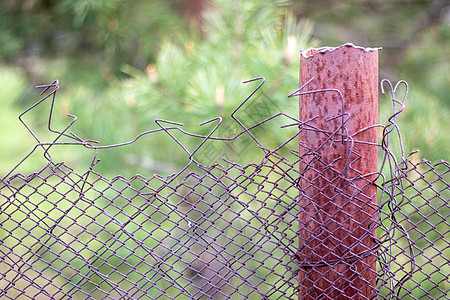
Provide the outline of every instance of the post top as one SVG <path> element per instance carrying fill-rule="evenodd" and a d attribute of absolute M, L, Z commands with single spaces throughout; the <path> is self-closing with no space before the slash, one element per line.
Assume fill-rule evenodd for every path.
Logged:
<path fill-rule="evenodd" d="M 328 47 L 314 48 L 310 48 L 305 50 L 301 50 L 300 53 L 302 57 L 306 58 L 311 57 L 316 54 L 319 53 L 331 52 L 341 48 L 344 47 L 349 47 L 362 50 L 366 52 L 375 51 L 382 49 L 381 47 L 374 48 L 370 48 L 366 47 L 356 46 L 352 43 L 346 43 L 342 45 L 337 47 Z"/>

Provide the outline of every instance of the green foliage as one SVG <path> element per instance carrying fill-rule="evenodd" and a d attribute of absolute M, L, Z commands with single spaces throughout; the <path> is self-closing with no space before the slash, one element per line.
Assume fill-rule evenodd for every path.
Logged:
<path fill-rule="evenodd" d="M 221 5 L 205 15 L 205 32 L 201 38 L 193 34 L 165 40 L 161 51 L 154 65 L 150 65 L 144 74 L 130 69 L 129 73 L 134 77 L 125 82 L 126 92 L 136 105 L 142 130 L 155 119 L 160 118 L 183 123 L 195 132 L 206 135 L 211 129 L 212 125 L 205 129 L 199 128 L 199 124 L 216 116 L 224 117 L 223 123 L 215 136 L 230 138 L 242 130 L 230 116 L 234 109 L 246 98 L 259 82 L 243 85 L 242 80 L 263 76 L 268 80 L 262 91 L 265 95 L 261 98 L 261 91 L 235 115 L 242 118 L 246 126 L 250 126 L 279 111 L 297 105 L 287 99 L 287 95 L 298 85 L 298 71 L 297 50 L 311 46 L 310 38 L 311 26 L 307 23 L 298 23 L 286 8 L 283 1 L 267 4 L 250 1 L 237 1 L 232 5 Z M 169 156 L 169 161 L 178 161 L 173 152 L 174 142 L 165 143 L 158 141 L 157 153 L 163 154 L 158 159 Z M 283 134 L 274 134 L 270 145 L 274 147 L 282 142 L 287 136 Z M 190 146 L 192 150 L 202 140 L 196 140 Z M 263 110 L 260 106 L 266 101 L 270 105 Z M 270 128 L 280 131 L 279 126 L 271 124 Z M 250 116 L 260 114 L 259 118 Z M 245 153 L 239 153 L 242 159 Z M 180 134 L 179 139 L 185 138 Z"/>
<path fill-rule="evenodd" d="M 54 59 L 60 57 L 67 59 L 75 58 L 79 61 L 88 60 L 91 66 L 91 71 L 110 80 L 114 74 L 120 75 L 119 69 L 121 64 L 126 63 L 141 68 L 153 60 L 159 46 L 162 36 L 181 29 L 183 23 L 181 18 L 174 16 L 174 1 L 127 1 L 123 0 L 101 1 L 90 1 L 86 0 L 78 1 L 53 1 L 6 1 L 0 5 L 1 12 L 0 17 L 0 54 L 1 60 L 9 61 L 44 58 Z M 34 70 L 32 66 L 23 66 L 31 72 L 41 74 L 46 78 L 44 70 Z M 75 62 L 72 66 L 77 67 Z"/>
<path fill-rule="evenodd" d="M 153 121 L 158 118 L 184 123 L 186 131 L 206 135 L 217 123 L 212 123 L 199 128 L 199 124 L 216 116 L 223 116 L 223 123 L 215 136 L 230 138 L 243 130 L 230 116 L 233 111 L 251 92 L 259 82 L 242 85 L 243 80 L 265 75 L 267 82 L 263 89 L 235 115 L 242 119 L 246 126 L 250 126 L 278 112 L 290 110 L 298 104 L 293 100 L 288 100 L 286 96 L 298 86 L 298 49 L 315 46 L 310 37 L 312 28 L 309 23 L 297 21 L 289 11 L 285 1 L 268 4 L 251 1 L 237 1 L 232 5 L 223 4 L 205 13 L 204 32 L 200 35 L 194 31 L 166 36 L 154 64 L 149 64 L 144 71 L 130 64 L 121 64 L 121 72 L 128 74 L 129 78 L 113 82 L 99 93 L 90 86 L 77 86 L 63 90 L 58 100 L 61 113 L 58 117 L 61 128 L 71 121 L 63 116 L 68 112 L 83 117 L 71 129 L 82 138 L 99 140 L 102 145 L 119 143 L 132 139 L 143 131 L 160 128 Z M 98 170 L 114 173 L 124 172 L 123 164 L 127 161 L 141 162 L 145 160 L 161 162 L 163 167 L 147 169 L 139 169 L 129 165 L 125 175 L 131 175 L 137 172 L 159 172 L 166 173 L 173 169 L 173 165 L 183 165 L 188 161 L 186 153 L 165 133 L 157 133 L 143 138 L 131 148 L 102 151 L 99 156 L 108 164 L 98 164 Z M 290 122 L 279 118 L 263 129 L 272 132 L 271 136 L 265 135 L 265 145 L 274 148 L 296 132 L 284 130 L 278 135 L 279 126 Z M 70 71 L 71 61 L 57 59 L 50 63 L 56 66 L 51 73 L 64 72 L 76 76 L 78 70 Z M 191 152 L 201 143 L 201 139 L 177 134 Z M 228 145 L 220 145 L 204 161 L 207 165 L 229 150 Z M 255 155 L 256 147 L 244 156 L 238 148 L 230 152 L 229 159 L 247 159 Z M 86 70 L 90 67 L 81 65 L 82 69 Z M 75 154 L 72 159 L 79 164 Z M 248 139 L 244 144 L 252 143 Z"/>
<path fill-rule="evenodd" d="M 27 151 L 33 147 L 33 142 L 28 136 L 28 134 L 21 125 L 17 117 L 22 111 L 21 108 L 15 105 L 28 84 L 24 73 L 17 69 L 5 66 L 0 66 L 0 84 L 2 93 L 1 97 L 2 101 L 0 122 L 0 151 L 1 155 L 0 164 L 0 168 L 1 176 L 4 176 L 8 170 L 12 169 L 18 161 L 18 155 L 24 156 Z"/>
<path fill-rule="evenodd" d="M 5 1 L 0 4 L 0 62 L 6 65 L 15 65 L 16 73 L 11 72 L 12 68 L 1 68 L 0 73 L 2 84 L 2 107 L 0 119 L 4 129 L 11 127 L 11 131 L 1 133 L 7 142 L 1 144 L 4 161 L 0 163 L 0 173 L 5 174 L 18 162 L 17 157 L 23 157 L 32 147 L 33 141 L 16 119 L 19 114 L 38 100 L 39 95 L 32 86 L 51 82 L 56 78 L 60 80 L 62 89 L 57 99 L 54 122 L 56 128 L 64 128 L 71 120 L 66 117 L 66 113 L 75 113 L 80 118 L 76 125 L 87 130 L 86 138 L 90 138 L 92 130 L 95 137 L 101 140 L 117 133 L 111 131 L 113 127 L 108 123 L 97 124 L 91 121 L 118 121 L 115 117 L 97 118 L 91 114 L 83 115 L 83 111 L 97 109 L 96 116 L 111 111 L 101 106 L 110 104 L 117 109 L 119 95 L 113 87 L 118 78 L 126 76 L 119 70 L 124 63 L 141 69 L 155 59 L 162 37 L 183 29 L 184 20 L 177 15 L 174 1 L 146 1 L 132 2 L 120 0 L 114 1 L 49 1 Z M 38 136 L 47 136 L 46 124 L 49 104 L 45 103 L 24 118 Z M 58 152 L 66 152 L 60 159 L 77 164 L 87 154 L 59 148 Z M 29 169 L 37 169 L 42 161 L 34 159 Z M 119 119 L 121 108 L 114 110 Z M 19 89 L 16 82 L 19 76 L 21 80 Z M 72 103 L 77 107 L 72 110 Z"/>

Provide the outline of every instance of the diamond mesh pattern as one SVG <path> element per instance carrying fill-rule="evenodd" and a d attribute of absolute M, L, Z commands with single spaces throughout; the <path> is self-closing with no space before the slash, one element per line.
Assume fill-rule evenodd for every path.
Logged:
<path fill-rule="evenodd" d="M 306 267 L 296 261 L 298 238 L 298 173 L 297 163 L 289 164 L 287 160 L 271 155 L 259 164 L 240 165 L 232 164 L 217 165 L 184 174 L 181 179 L 169 182 L 158 176 L 148 178 L 138 175 L 128 180 L 122 177 L 109 180 L 94 172 L 79 175 L 64 164 L 49 165 L 28 177 L 13 175 L 1 189 L 1 286 L 4 299 L 48 297 L 52 298 L 89 299 L 226 299 L 296 299 L 296 288 L 311 284 L 297 279 L 298 268 Z M 378 291 L 380 298 L 398 296 L 409 299 L 448 299 L 450 254 L 449 163 L 443 162 L 433 165 L 427 161 L 414 164 L 407 161 L 401 175 L 386 182 L 379 208 Z M 350 264 L 360 258 L 343 251 L 346 263 Z M 306 246 L 310 255 L 318 254 L 310 242 Z M 341 261 L 342 258 L 325 257 L 318 261 Z M 324 233 L 312 232 L 317 239 L 323 239 Z M 327 273 L 317 281 L 334 277 Z M 337 273 L 340 280 L 346 276 Z M 370 261 L 364 264 L 370 269 Z"/>
<path fill-rule="evenodd" d="M 397 176 L 386 182 L 384 188 L 385 196 L 380 203 L 379 240 L 380 238 L 379 281 L 381 295 L 395 295 L 405 299 L 449 299 L 450 282 L 449 277 L 450 269 L 450 166 L 448 162 L 442 161 L 436 164 L 432 164 L 425 160 L 418 163 L 407 161 L 402 164 Z"/>
<path fill-rule="evenodd" d="M 1 262 L 3 298 L 23 297 L 33 299 L 39 296 L 78 299 L 90 298 L 97 299 L 119 298 L 180 299 L 260 298 L 281 299 L 294 295 L 297 283 L 295 276 L 296 266 L 293 257 L 297 245 L 296 226 L 297 210 L 295 203 L 298 189 L 287 173 L 296 171 L 276 157 L 269 157 L 264 163 L 242 166 L 230 164 L 226 167 L 217 164 L 211 168 L 187 173 L 182 179 L 169 182 L 157 176 L 148 179 L 139 175 L 128 180 L 122 177 L 116 177 L 110 181 L 95 172 L 78 175 L 65 164 L 49 165 L 31 177 L 13 176 L 0 190 L 2 198 L 2 229 L 3 242 L 0 247 L 3 258 Z"/>

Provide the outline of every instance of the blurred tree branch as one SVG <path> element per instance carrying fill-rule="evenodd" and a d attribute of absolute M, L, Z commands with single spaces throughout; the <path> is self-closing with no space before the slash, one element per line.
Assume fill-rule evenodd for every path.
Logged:
<path fill-rule="evenodd" d="M 395 45 L 396 51 L 392 53 L 389 57 L 384 63 L 385 65 L 396 66 L 404 59 L 405 53 L 409 48 L 420 42 L 423 36 L 422 33 L 432 27 L 440 25 L 443 22 L 446 15 L 450 13 L 450 3 L 447 1 L 434 1 L 431 6 L 429 10 L 422 12 L 421 16 L 417 18 L 416 24 L 410 35 L 402 40 L 401 39 L 396 47 Z M 396 0 L 402 2 L 408 2 L 405 0 Z"/>

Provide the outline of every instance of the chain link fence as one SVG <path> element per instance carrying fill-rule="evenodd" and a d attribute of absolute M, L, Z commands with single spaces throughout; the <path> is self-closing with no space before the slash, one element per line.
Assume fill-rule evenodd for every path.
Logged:
<path fill-rule="evenodd" d="M 450 280 L 450 166 L 448 162 L 444 161 L 434 164 L 426 160 L 415 162 L 406 160 L 398 165 L 397 175 L 384 183 L 379 209 L 380 216 L 378 224 L 378 237 L 380 245 L 378 260 L 380 294 L 390 299 L 450 299 Z"/>
<path fill-rule="evenodd" d="M 322 167 L 335 173 L 328 186 L 319 188 L 310 185 L 323 173 L 323 169 L 312 169 L 308 178 L 302 165 L 312 167 L 311 156 L 322 162 L 315 152 L 299 153 L 298 135 L 303 131 L 320 129 L 307 127 L 308 123 L 283 114 L 276 114 L 270 118 L 287 116 L 300 131 L 276 149 L 269 150 L 260 145 L 262 155 L 249 164 L 239 164 L 224 158 L 208 166 L 198 163 L 193 156 L 207 139 L 214 143 L 232 142 L 214 138 L 213 133 L 202 137 L 203 141 L 195 151 L 187 153 L 191 162 L 174 175 L 146 177 L 139 175 L 129 178 L 118 176 L 110 180 L 95 171 L 96 157 L 87 172 L 78 172 L 63 163 L 54 162 L 50 155 L 54 145 L 74 144 L 99 151 L 91 142 L 66 133 L 68 128 L 56 132 L 58 137 L 50 143 L 39 141 L 33 151 L 41 147 L 48 162 L 41 170 L 27 175 L 11 172 L 2 179 L 0 185 L 0 294 L 2 299 L 299 299 L 299 293 L 306 299 L 339 299 L 346 289 L 354 287 L 354 299 L 363 299 L 368 291 L 373 299 L 449 299 L 450 244 L 449 164 L 444 161 L 434 164 L 427 161 L 415 162 L 409 157 L 397 160 L 390 148 L 389 137 L 400 133 L 393 117 L 383 128 L 382 143 L 372 146 L 382 148 L 383 162 L 375 179 L 368 179 L 360 174 L 365 183 L 361 186 L 354 186 L 333 168 L 333 162 L 324 162 Z M 343 207 L 332 207 L 334 197 L 319 207 L 308 202 L 312 197 L 308 189 L 320 196 L 330 187 L 338 197 L 347 197 L 355 212 L 349 215 Z M 360 195 L 366 186 L 376 187 L 378 199 L 377 203 Z M 330 290 L 328 297 L 308 294 L 308 290 L 318 286 Z M 54 99 L 59 83 L 41 87 L 50 92 L 41 100 Z M 166 121 L 159 131 L 169 132 L 181 129 Z M 357 232 L 347 228 L 351 221 L 361 225 Z M 259 142 L 244 125 L 242 133 Z M 72 143 L 58 142 L 61 137 L 72 138 Z M 348 185 L 353 189 L 353 195 L 348 194 Z M 393 98 L 394 105 L 401 102 Z"/>

